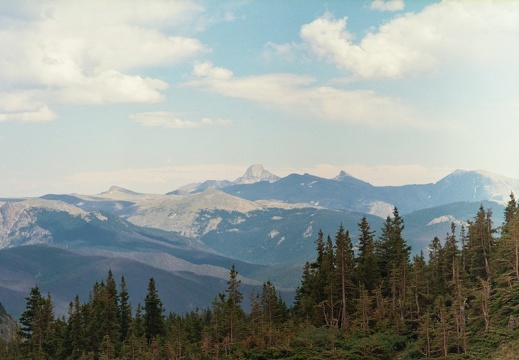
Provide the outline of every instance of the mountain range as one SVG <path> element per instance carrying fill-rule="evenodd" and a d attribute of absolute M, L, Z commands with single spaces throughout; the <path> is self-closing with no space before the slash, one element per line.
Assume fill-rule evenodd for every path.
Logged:
<path fill-rule="evenodd" d="M 456 171 L 433 184 L 394 186 L 374 186 L 343 172 L 331 180 L 307 174 L 292 174 L 281 178 L 264 169 L 261 165 L 253 165 L 240 177 L 233 181 L 211 180 L 186 186 L 165 194 L 143 194 L 115 186 L 98 195 L 64 194 L 49 194 L 39 198 L 0 199 L 0 301 L 11 314 L 18 316 L 23 310 L 24 298 L 37 282 L 42 290 L 52 292 L 58 313 L 65 313 L 69 302 L 77 294 L 85 300 L 93 283 L 104 278 L 110 268 L 116 276 L 125 275 L 134 305 L 143 301 L 147 282 L 151 276 L 155 278 L 167 310 L 179 312 L 209 306 L 217 293 L 223 291 L 230 267 L 234 263 L 240 274 L 245 292 L 270 279 L 289 301 L 300 280 L 304 262 L 314 259 L 316 234 L 320 229 L 333 237 L 340 224 L 350 231 L 354 243 L 357 236 L 357 225 L 364 215 L 378 235 L 387 216 L 397 207 L 405 221 L 404 237 L 412 247 L 414 253 L 424 250 L 434 237 L 444 238 L 453 222 L 459 228 L 475 215 L 481 205 L 493 210 L 495 227 L 503 221 L 503 209 L 511 193 L 519 191 L 519 181 L 481 171 Z"/>

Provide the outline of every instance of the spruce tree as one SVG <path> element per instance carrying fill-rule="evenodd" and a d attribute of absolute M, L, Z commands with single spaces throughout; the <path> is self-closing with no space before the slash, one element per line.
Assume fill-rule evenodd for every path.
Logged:
<path fill-rule="evenodd" d="M 358 226 L 359 233 L 358 244 L 358 256 L 356 259 L 357 266 L 356 267 L 357 277 L 359 284 L 365 288 L 369 292 L 373 291 L 380 281 L 380 272 L 375 251 L 375 232 L 371 230 L 370 226 L 365 215 L 362 219 Z"/>
<path fill-rule="evenodd" d="M 145 311 L 143 324 L 146 338 L 149 344 L 154 338 L 163 336 L 165 333 L 165 322 L 163 314 L 164 310 L 156 288 L 155 279 L 150 278 L 148 286 L 148 292 L 145 299 L 144 306 L 144 311 Z"/>
<path fill-rule="evenodd" d="M 129 294 L 127 289 L 126 282 L 124 276 L 121 276 L 119 298 L 118 309 L 118 313 L 120 328 L 120 341 L 123 342 L 126 340 L 129 334 L 132 318 L 131 305 L 129 299 Z"/>
<path fill-rule="evenodd" d="M 351 324 L 350 312 L 353 307 L 356 289 L 354 285 L 354 261 L 353 246 L 349 235 L 349 231 L 345 232 L 342 223 L 335 237 L 335 255 L 336 281 L 338 281 L 338 289 L 340 289 L 340 306 L 339 327 L 344 331 L 348 329 Z"/>
<path fill-rule="evenodd" d="M 402 236 L 402 232 L 404 228 L 404 222 L 396 207 L 393 209 L 393 218 L 388 216 L 382 230 L 381 236 L 377 245 L 377 254 L 379 262 L 381 277 L 383 281 L 383 295 L 391 297 L 391 312 L 394 322 L 398 330 L 402 330 L 402 322 L 405 317 L 406 303 L 408 286 L 409 260 L 410 248 Z"/>
<path fill-rule="evenodd" d="M 227 294 L 226 307 L 228 326 L 228 333 L 231 346 L 235 342 L 237 334 L 239 333 L 239 329 L 242 324 L 244 314 L 242 309 L 241 304 L 243 297 L 242 293 L 239 289 L 241 282 L 238 278 L 238 273 L 236 269 L 234 264 L 233 264 L 230 271 L 230 277 L 227 282 L 227 286 L 226 292 Z"/>
<path fill-rule="evenodd" d="M 26 298 L 26 309 L 22 314 L 20 320 L 20 327 L 19 334 L 26 340 L 23 344 L 22 349 L 27 357 L 32 358 L 40 358 L 45 356 L 45 353 L 51 353 L 55 351 L 51 344 L 54 319 L 53 307 L 50 293 L 47 298 L 43 298 L 37 285 L 31 289 L 29 297 Z"/>

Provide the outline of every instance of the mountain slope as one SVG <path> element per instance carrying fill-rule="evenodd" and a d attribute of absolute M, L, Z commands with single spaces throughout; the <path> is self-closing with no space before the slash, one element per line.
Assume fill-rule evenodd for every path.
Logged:
<path fill-rule="evenodd" d="M 15 320 L 6 312 L 5 308 L 1 302 L 0 304 L 0 340 L 8 340 L 13 339 L 16 334 L 18 328 Z"/>
<path fill-rule="evenodd" d="M 211 302 L 218 293 L 224 291 L 227 279 L 218 274 L 210 275 L 200 275 L 184 271 L 170 271 L 134 260 L 116 256 L 87 255 L 73 250 L 44 245 L 31 245 L 0 250 L 0 299 L 3 299 L 5 307 L 17 319 L 25 308 L 25 298 L 37 283 L 43 294 L 51 292 L 56 314 L 66 314 L 69 302 L 78 294 L 82 301 L 87 301 L 92 285 L 106 278 L 109 269 L 113 271 L 115 279 L 125 276 L 132 305 L 136 307 L 137 303 L 143 303 L 149 278 L 153 277 L 156 281 L 159 294 L 167 311 L 182 312 L 210 306 Z M 244 291 L 250 291 L 254 282 L 243 278 Z M 229 268 L 233 262 L 229 260 Z M 236 268 L 242 268 L 239 263 Z"/>

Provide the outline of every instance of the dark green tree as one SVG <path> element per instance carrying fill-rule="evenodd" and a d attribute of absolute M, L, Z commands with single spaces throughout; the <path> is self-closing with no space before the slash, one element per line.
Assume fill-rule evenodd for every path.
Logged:
<path fill-rule="evenodd" d="M 37 359 L 45 357 L 45 353 L 53 351 L 51 343 L 54 319 L 53 307 L 50 293 L 47 298 L 43 298 L 37 285 L 31 289 L 29 297 L 26 298 L 26 309 L 22 314 L 20 320 L 20 335 L 26 340 L 23 344 L 22 349 L 27 357 Z"/>
<path fill-rule="evenodd" d="M 236 269 L 234 264 L 233 264 L 230 271 L 230 276 L 227 282 L 227 287 L 226 291 L 227 295 L 226 306 L 230 343 L 233 345 L 239 332 L 240 328 L 243 324 L 244 313 L 241 307 L 241 303 L 243 299 L 243 295 L 239 289 L 241 282 L 238 278 L 238 273 Z"/>
<path fill-rule="evenodd" d="M 120 329 L 120 341 L 123 342 L 126 340 L 129 334 L 132 320 L 132 311 L 125 279 L 124 276 L 121 276 L 119 297 L 118 308 L 118 313 Z"/>
<path fill-rule="evenodd" d="M 356 269 L 358 283 L 365 288 L 369 292 L 373 291 L 380 281 L 380 272 L 375 251 L 375 232 L 371 230 L 370 226 L 365 215 L 358 225 L 359 234 L 358 243 L 358 257 L 355 259 L 357 264 Z"/>
<path fill-rule="evenodd" d="M 344 332 L 349 329 L 351 325 L 351 310 L 354 306 L 354 300 L 357 296 L 357 289 L 354 284 L 354 270 L 355 262 L 354 258 L 353 247 L 349 233 L 349 231 L 345 231 L 343 225 L 341 224 L 335 238 L 335 277 L 338 284 L 337 288 L 340 290 L 340 313 L 338 325 Z"/>
<path fill-rule="evenodd" d="M 143 324 L 146 338 L 149 344 L 154 338 L 163 336 L 165 333 L 165 320 L 163 315 L 164 309 L 156 288 L 155 279 L 150 278 L 148 286 L 148 292 L 145 299 L 144 311 L 145 311 Z"/>
<path fill-rule="evenodd" d="M 382 230 L 381 236 L 377 244 L 377 255 L 383 283 L 383 295 L 389 296 L 391 300 L 391 314 L 397 329 L 403 330 L 402 323 L 405 318 L 405 312 L 408 307 L 406 303 L 408 286 L 409 264 L 410 247 L 402 237 L 402 232 L 404 228 L 404 222 L 396 207 L 393 209 L 393 218 L 388 216 Z"/>

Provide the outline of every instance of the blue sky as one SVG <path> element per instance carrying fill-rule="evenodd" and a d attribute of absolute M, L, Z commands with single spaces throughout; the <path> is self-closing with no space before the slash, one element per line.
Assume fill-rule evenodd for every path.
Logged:
<path fill-rule="evenodd" d="M 376 185 L 435 182 L 456 169 L 481 169 L 519 179 L 517 142 L 519 131 L 519 2 L 513 1 L 287 1 L 145 1 L 139 0 L 1 1 L 0 7 L 0 196 L 37 196 L 49 193 L 99 193 L 116 184 L 140 192 L 163 193 L 192 182 L 213 179 L 236 179 L 250 165 L 259 163 L 278 176 L 306 172 L 331 179 L 341 170 Z"/>

